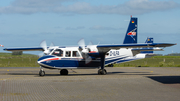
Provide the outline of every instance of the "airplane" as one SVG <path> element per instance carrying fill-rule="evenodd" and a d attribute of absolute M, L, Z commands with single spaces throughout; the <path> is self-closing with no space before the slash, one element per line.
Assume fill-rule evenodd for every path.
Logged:
<path fill-rule="evenodd" d="M 84 39 L 82 39 L 78 42 L 78 46 L 70 47 L 51 46 L 47 47 L 45 40 L 41 43 L 41 47 L 37 47 L 19 48 L 6 48 L 3 50 L 8 51 L 43 51 L 46 55 L 39 58 L 37 62 L 40 66 L 39 76 L 45 76 L 45 72 L 42 68 L 51 69 L 56 69 L 60 70 L 60 74 L 63 75 L 68 75 L 68 69 L 93 69 L 98 68 L 98 74 L 101 75 L 106 75 L 107 73 L 106 68 L 105 70 L 105 65 L 116 63 L 120 63 L 144 58 L 153 51 L 159 50 L 163 50 L 161 48 L 169 47 L 177 44 L 172 43 L 153 43 L 153 41 L 148 41 L 145 43 L 137 43 L 137 18 L 131 16 L 131 17 L 127 31 L 125 35 L 125 38 L 123 44 L 107 44 L 89 45 L 85 45 Z M 153 40 L 152 38 L 148 38 L 147 40 Z"/>

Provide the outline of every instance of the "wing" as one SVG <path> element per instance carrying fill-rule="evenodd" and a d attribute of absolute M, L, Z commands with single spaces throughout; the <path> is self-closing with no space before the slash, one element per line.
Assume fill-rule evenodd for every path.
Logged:
<path fill-rule="evenodd" d="M 110 45 L 97 45 L 98 51 L 101 52 L 105 53 L 112 49 L 128 48 L 136 48 L 151 47 L 167 47 L 172 46 L 177 44 L 169 43 L 145 43 L 143 44 L 124 44 Z"/>
<path fill-rule="evenodd" d="M 41 47 L 30 47 L 26 48 L 6 48 L 2 50 L 9 51 L 43 51 L 45 50 Z"/>

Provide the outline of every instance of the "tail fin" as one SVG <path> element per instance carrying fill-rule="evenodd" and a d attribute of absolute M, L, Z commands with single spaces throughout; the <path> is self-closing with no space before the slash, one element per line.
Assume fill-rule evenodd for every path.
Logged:
<path fill-rule="evenodd" d="M 149 38 L 149 36 L 145 42 L 146 43 L 153 43 L 153 38 Z M 141 51 L 141 53 L 153 53 L 153 51 Z M 153 47 L 149 47 L 151 48 L 143 48 L 146 49 L 153 49 Z"/>
<path fill-rule="evenodd" d="M 127 30 L 123 44 L 126 44 L 137 43 L 137 18 L 135 18 L 131 16 L 131 19 Z"/>

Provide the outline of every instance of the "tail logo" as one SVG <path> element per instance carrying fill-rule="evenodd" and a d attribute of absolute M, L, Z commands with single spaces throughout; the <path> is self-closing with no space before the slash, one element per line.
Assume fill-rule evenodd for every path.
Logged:
<path fill-rule="evenodd" d="M 135 32 L 137 28 L 134 29 L 127 34 L 129 36 L 130 36 L 135 40 L 133 37 L 136 36 L 136 32 Z"/>

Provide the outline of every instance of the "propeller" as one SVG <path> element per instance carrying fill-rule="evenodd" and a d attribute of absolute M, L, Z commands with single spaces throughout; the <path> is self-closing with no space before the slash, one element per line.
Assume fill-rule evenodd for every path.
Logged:
<path fill-rule="evenodd" d="M 44 52 L 42 52 L 38 54 L 39 58 L 43 56 L 44 56 Z"/>
<path fill-rule="evenodd" d="M 80 39 L 78 43 L 79 47 L 80 52 L 81 50 L 82 55 L 85 60 L 85 64 L 87 64 L 91 62 L 92 60 L 92 58 L 87 54 L 91 51 L 90 50 L 89 48 L 86 48 L 84 39 L 81 39 L 81 41 Z"/>
<path fill-rule="evenodd" d="M 42 41 L 40 45 L 44 50 L 44 54 L 48 54 L 49 50 L 48 52 L 46 41 L 44 41 L 46 40 Z"/>
<path fill-rule="evenodd" d="M 88 53 L 88 50 L 86 48 L 84 39 L 80 39 L 82 40 L 79 40 L 78 45 L 81 47 L 79 47 L 81 51 L 81 52 L 86 53 Z"/>
<path fill-rule="evenodd" d="M 48 50 L 50 49 L 55 46 L 54 45 L 52 42 L 48 48 L 45 40 L 41 42 L 40 45 L 43 49 L 43 52 L 39 54 L 39 57 L 41 57 L 45 54 L 46 55 L 48 55 L 50 51 Z"/>
<path fill-rule="evenodd" d="M 89 45 L 93 45 L 93 44 L 90 40 Z"/>
<path fill-rule="evenodd" d="M 50 47 L 50 49 L 55 46 L 53 42 L 51 42 L 49 49 Z"/>

